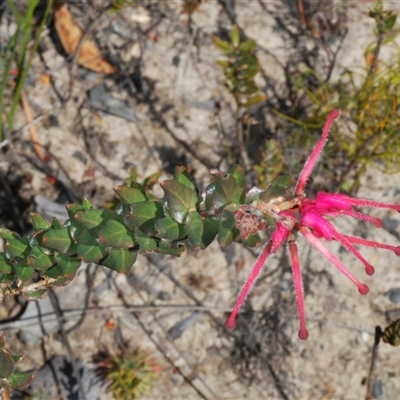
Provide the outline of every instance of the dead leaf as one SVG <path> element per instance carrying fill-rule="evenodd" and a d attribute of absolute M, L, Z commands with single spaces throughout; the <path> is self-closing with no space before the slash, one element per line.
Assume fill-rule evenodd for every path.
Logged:
<path fill-rule="evenodd" d="M 55 27 L 64 49 L 69 55 L 74 54 L 76 51 L 84 34 L 82 30 L 74 21 L 71 14 L 68 9 L 66 3 L 54 11 L 54 15 Z M 93 71 L 106 74 L 114 73 L 116 68 L 102 57 L 100 50 L 92 40 L 86 39 L 81 45 L 77 59 L 77 62 L 84 67 Z"/>
<path fill-rule="evenodd" d="M 50 82 L 51 76 L 48 74 L 41 74 L 39 79 L 42 84 L 47 86 Z"/>

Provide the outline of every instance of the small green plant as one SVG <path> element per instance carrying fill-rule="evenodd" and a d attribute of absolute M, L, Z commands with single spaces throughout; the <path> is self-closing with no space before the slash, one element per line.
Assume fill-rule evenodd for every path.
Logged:
<path fill-rule="evenodd" d="M 5 346 L 5 340 L 4 336 L 0 331 L 0 398 L 5 400 L 9 400 L 11 396 L 11 390 L 18 389 L 23 387 L 27 385 L 32 381 L 34 376 L 33 373 L 29 373 L 21 372 L 16 368 L 16 364 L 23 359 L 23 356 L 13 355 Z"/>
<path fill-rule="evenodd" d="M 266 97 L 259 93 L 260 89 L 255 82 L 254 78 L 261 68 L 255 52 L 257 45 L 253 39 L 248 39 L 241 42 L 239 28 L 235 25 L 231 31 L 231 42 L 222 40 L 218 37 L 214 37 L 214 45 L 226 55 L 227 59 L 217 61 L 217 65 L 222 67 L 225 77 L 225 85 L 232 95 L 233 95 L 238 112 L 265 101 Z"/>
<path fill-rule="evenodd" d="M 400 118 L 397 111 L 400 94 L 400 80 L 398 74 L 400 66 L 400 53 L 395 45 L 394 49 L 396 54 L 393 61 L 387 64 L 380 62 L 379 57 L 382 46 L 392 43 L 400 31 L 395 28 L 396 14 L 391 11 L 384 10 L 381 1 L 368 14 L 376 21 L 376 40 L 368 46 L 365 52 L 366 65 L 363 74 L 350 70 L 345 70 L 338 80 L 333 82 L 325 82 L 314 70 L 306 69 L 293 80 L 293 86 L 297 99 L 296 103 L 307 109 L 307 116 L 300 121 L 297 117 L 298 109 L 285 116 L 275 111 L 287 121 L 296 125 L 287 136 L 286 144 L 290 147 L 303 149 L 305 155 L 314 140 L 310 133 L 311 129 L 320 128 L 319 121 L 324 120 L 331 108 L 338 107 L 347 115 L 347 122 L 341 126 L 341 135 L 334 135 L 327 147 L 328 161 L 324 166 L 325 181 L 346 191 L 356 191 L 359 186 L 360 179 L 370 162 L 388 173 L 398 172 L 400 164 Z M 291 153 L 289 162 L 293 165 L 301 164 L 303 159 Z"/>
<path fill-rule="evenodd" d="M 226 41 L 214 36 L 214 45 L 225 54 L 226 59 L 217 61 L 217 65 L 222 67 L 225 77 L 224 85 L 233 96 L 235 103 L 235 117 L 237 124 L 237 138 L 241 157 L 246 170 L 250 170 L 250 164 L 247 153 L 246 144 L 248 142 L 250 129 L 253 119 L 248 116 L 248 109 L 265 101 L 267 97 L 259 92 L 260 90 L 254 79 L 261 68 L 255 52 L 257 45 L 253 39 L 249 39 L 241 41 L 239 28 L 234 25 L 230 33 L 231 41 Z M 232 147 L 227 142 L 227 148 Z"/>
<path fill-rule="evenodd" d="M 111 392 L 116 400 L 121 400 L 138 399 L 150 393 L 155 381 L 158 376 L 158 372 L 161 368 L 155 359 L 151 357 L 149 352 L 144 351 L 138 348 L 133 352 L 126 348 L 119 350 L 118 355 L 113 355 L 102 353 L 96 356 L 96 366 L 97 374 L 106 386 L 108 391 Z"/>

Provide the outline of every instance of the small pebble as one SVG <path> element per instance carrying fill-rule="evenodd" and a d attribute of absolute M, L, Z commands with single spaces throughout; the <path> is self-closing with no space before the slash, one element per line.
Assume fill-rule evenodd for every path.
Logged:
<path fill-rule="evenodd" d="M 384 293 L 384 296 L 388 297 L 391 302 L 396 304 L 400 303 L 400 288 L 394 288 Z"/>

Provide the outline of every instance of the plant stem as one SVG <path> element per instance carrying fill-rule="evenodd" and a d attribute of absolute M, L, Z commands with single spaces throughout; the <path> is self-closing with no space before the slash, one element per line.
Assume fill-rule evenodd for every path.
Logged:
<path fill-rule="evenodd" d="M 367 390 L 365 400 L 372 400 L 375 398 L 373 392 L 373 387 L 375 380 L 376 376 L 375 372 L 376 368 L 376 362 L 378 354 L 380 340 L 382 336 L 382 330 L 380 326 L 376 326 L 375 331 L 374 345 L 372 351 L 372 355 L 370 367 L 367 382 Z"/>
<path fill-rule="evenodd" d="M 240 109 L 238 105 L 237 106 L 236 119 L 237 133 L 237 137 L 240 155 L 243 163 L 243 165 L 245 172 L 249 172 L 251 168 L 251 164 L 248 156 L 244 139 L 243 128 L 243 123 L 242 119 L 239 114 L 240 113 Z"/>

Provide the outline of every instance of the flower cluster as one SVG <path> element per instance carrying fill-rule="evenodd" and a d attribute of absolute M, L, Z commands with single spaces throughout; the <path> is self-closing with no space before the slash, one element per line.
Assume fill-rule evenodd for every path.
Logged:
<path fill-rule="evenodd" d="M 305 164 L 296 184 L 292 198 L 288 199 L 282 199 L 281 206 L 275 201 L 273 215 L 277 222 L 276 227 L 271 239 L 263 249 L 241 291 L 232 312 L 225 323 L 228 328 L 234 328 L 237 314 L 254 284 L 266 261 L 269 256 L 275 254 L 286 241 L 291 258 L 300 324 L 299 338 L 305 340 L 308 336 L 305 318 L 303 286 L 295 234 L 299 233 L 314 247 L 356 285 L 360 293 L 364 295 L 369 291 L 368 286 L 360 282 L 324 245 L 320 239 L 330 241 L 335 240 L 339 242 L 357 258 L 362 262 L 368 275 L 373 275 L 374 267 L 360 254 L 354 245 L 360 245 L 391 250 L 400 256 L 400 246 L 394 246 L 347 235 L 341 234 L 334 227 L 329 220 L 342 215 L 373 223 L 377 228 L 382 226 L 381 220 L 355 210 L 355 207 L 373 207 L 400 210 L 400 205 L 389 204 L 368 200 L 353 198 L 343 194 L 331 194 L 320 191 L 313 200 L 309 198 L 304 194 L 304 188 L 327 140 L 332 121 L 339 116 L 339 110 L 332 110 L 329 115 L 322 132 L 322 136 Z"/>

